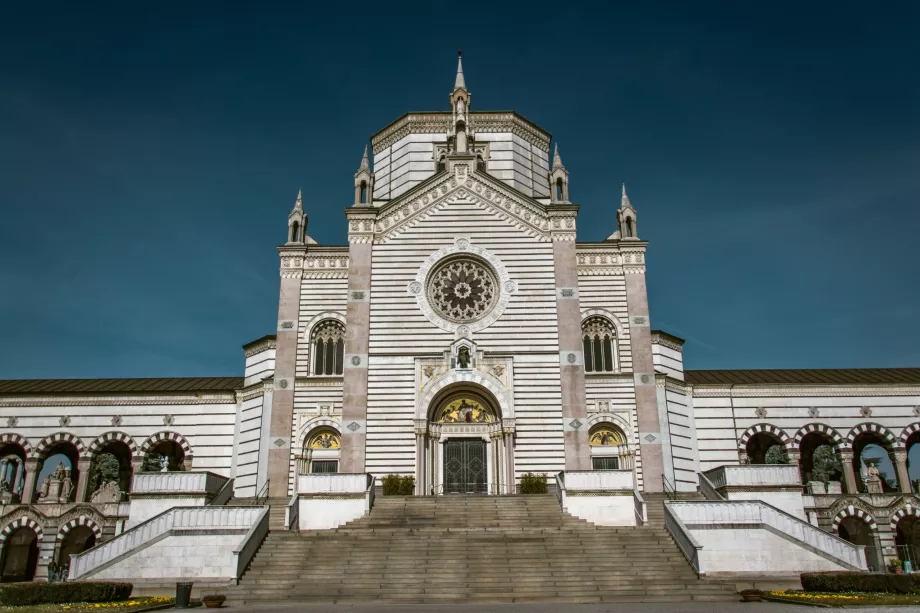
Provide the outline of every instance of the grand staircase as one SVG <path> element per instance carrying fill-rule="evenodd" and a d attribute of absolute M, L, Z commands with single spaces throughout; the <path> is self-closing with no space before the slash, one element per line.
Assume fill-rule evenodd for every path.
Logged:
<path fill-rule="evenodd" d="M 228 590 L 228 601 L 239 605 L 285 603 L 469 603 L 642 601 L 673 602 L 695 600 L 736 601 L 735 588 L 699 580 L 663 527 L 662 497 L 648 496 L 649 525 L 635 528 L 598 527 L 562 512 L 554 495 L 532 496 L 379 497 L 371 513 L 336 530 L 302 532 L 271 531 L 239 585 Z"/>

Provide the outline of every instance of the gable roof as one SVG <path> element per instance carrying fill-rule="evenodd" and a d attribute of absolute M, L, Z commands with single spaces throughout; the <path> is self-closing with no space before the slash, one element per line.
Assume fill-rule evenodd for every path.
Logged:
<path fill-rule="evenodd" d="M 685 381 L 695 385 L 871 385 L 920 384 L 920 368 L 865 368 L 861 369 L 776 369 L 754 370 L 688 370 L 684 372 Z"/>
<path fill-rule="evenodd" d="M 0 394 L 13 395 L 65 394 L 129 394 L 219 392 L 234 391 L 243 387 L 243 377 L 189 377 L 187 378 L 126 378 L 104 379 L 42 379 L 0 380 Z"/>

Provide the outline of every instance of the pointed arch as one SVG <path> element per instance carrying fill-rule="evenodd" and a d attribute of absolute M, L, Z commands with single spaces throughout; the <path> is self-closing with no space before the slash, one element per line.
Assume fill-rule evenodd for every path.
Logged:
<path fill-rule="evenodd" d="M 765 423 L 760 423 L 751 426 L 743 433 L 738 442 L 738 448 L 741 453 L 746 453 L 748 441 L 756 434 L 764 433 L 772 435 L 778 438 L 787 449 L 792 445 L 792 440 L 785 431 L 771 424 Z"/>
<path fill-rule="evenodd" d="M 494 402 L 498 405 L 500 419 L 514 419 L 514 412 L 513 397 L 501 381 L 492 375 L 479 371 L 462 372 L 448 371 L 429 381 L 424 388 L 425 394 L 417 394 L 417 402 L 415 419 L 428 420 L 435 396 L 448 393 L 456 387 L 460 387 L 464 384 L 474 384 L 470 386 L 473 390 L 481 388 L 490 394 Z"/>
<path fill-rule="evenodd" d="M 96 455 L 103 447 L 112 442 L 121 442 L 128 446 L 131 451 L 131 455 L 136 458 L 141 454 L 137 444 L 131 436 L 121 431 L 110 431 L 99 436 L 91 442 L 88 448 L 88 453 L 91 457 Z"/>
<path fill-rule="evenodd" d="M 876 536 L 878 532 L 878 526 L 877 524 L 870 514 L 863 510 L 850 505 L 850 506 L 843 508 L 834 518 L 833 523 L 834 531 L 839 535 L 839 528 L 842 521 L 848 517 L 854 517 L 866 523 Z"/>
<path fill-rule="evenodd" d="M 604 423 L 609 423 L 618 427 L 623 431 L 627 438 L 627 442 L 632 442 L 634 437 L 634 433 L 628 422 L 620 415 L 607 412 L 592 413 L 588 418 L 588 422 L 589 430 L 596 425 Z"/>
<path fill-rule="evenodd" d="M 16 433 L 8 432 L 6 433 L 0 434 L 0 446 L 8 444 L 14 444 L 20 446 L 26 454 L 26 457 L 32 457 L 33 453 L 32 445 L 28 439 Z"/>
<path fill-rule="evenodd" d="M 81 516 L 74 518 L 60 526 L 56 538 L 56 543 L 62 541 L 69 531 L 77 527 L 84 526 L 90 528 L 93 532 L 98 542 L 102 534 L 102 529 L 92 518 L 82 514 Z"/>
<path fill-rule="evenodd" d="M 852 448 L 855 439 L 862 434 L 876 434 L 882 437 L 893 449 L 900 446 L 898 444 L 898 439 L 888 428 L 876 423 L 862 423 L 851 429 L 846 438 L 846 447 Z"/>
<path fill-rule="evenodd" d="M 30 457 L 41 459 L 50 448 L 55 445 L 62 442 L 71 443 L 77 450 L 79 455 L 83 456 L 87 450 L 85 445 L 80 438 L 71 433 L 62 431 L 45 437 L 40 442 L 34 449 Z"/>
<path fill-rule="evenodd" d="M 788 451 L 797 451 L 800 447 L 803 439 L 809 434 L 816 433 L 823 435 L 832 440 L 837 452 L 845 445 L 845 440 L 835 428 L 823 423 L 812 423 L 804 426 L 797 431 L 788 447 Z"/>
<path fill-rule="evenodd" d="M 900 447 L 906 447 L 909 438 L 916 433 L 920 431 L 920 423 L 914 423 L 905 427 L 902 431 L 898 440 Z"/>
<path fill-rule="evenodd" d="M 31 529 L 36 535 L 39 544 L 43 537 L 43 530 L 39 521 L 26 513 L 18 518 L 11 521 L 0 532 L 0 546 L 2 546 L 13 532 L 19 528 L 25 527 Z"/>
<path fill-rule="evenodd" d="M 316 430 L 320 428 L 327 428 L 333 430 L 341 436 L 341 424 L 337 421 L 327 416 L 318 416 L 309 420 L 302 425 L 297 435 L 295 449 L 302 449 L 307 442 L 311 434 Z"/>
<path fill-rule="evenodd" d="M 193 458 L 193 453 L 191 445 L 181 434 L 171 431 L 160 431 L 147 438 L 141 446 L 141 455 L 145 457 L 151 448 L 161 442 L 168 441 L 177 443 L 182 448 L 184 455 L 184 461 L 189 464 Z"/>

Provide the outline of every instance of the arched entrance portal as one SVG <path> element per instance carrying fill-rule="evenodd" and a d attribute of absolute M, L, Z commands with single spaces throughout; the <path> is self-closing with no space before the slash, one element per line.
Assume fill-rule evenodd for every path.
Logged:
<path fill-rule="evenodd" d="M 35 575 L 39 554 L 37 533 L 27 526 L 23 526 L 16 529 L 10 534 L 2 545 L 2 561 L 0 561 L 0 583 L 32 581 Z"/>
<path fill-rule="evenodd" d="M 512 429 L 503 427 L 500 409 L 490 394 L 475 388 L 458 389 L 454 388 L 438 396 L 432 401 L 426 422 L 417 425 L 417 457 L 421 459 L 417 466 L 416 491 L 422 494 L 500 494 L 513 493 L 513 450 Z"/>

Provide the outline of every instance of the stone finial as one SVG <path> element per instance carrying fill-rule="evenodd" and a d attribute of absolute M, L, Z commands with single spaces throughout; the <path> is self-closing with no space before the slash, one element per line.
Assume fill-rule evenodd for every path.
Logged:
<path fill-rule="evenodd" d="M 303 211 L 302 188 L 299 188 L 298 192 L 293 209 L 293 211 L 298 211 L 302 212 Z"/>
<path fill-rule="evenodd" d="M 369 171 L 369 164 L 368 147 L 366 144 L 363 155 L 359 168 L 359 170 L 363 170 L 368 169 Z"/>
<path fill-rule="evenodd" d="M 621 199 L 621 208 L 633 208 L 630 201 L 626 190 L 625 183 L 622 184 Z"/>
<path fill-rule="evenodd" d="M 554 152 L 552 169 L 555 169 L 564 167 L 561 158 L 559 151 L 558 142 L 555 146 Z"/>
<path fill-rule="evenodd" d="M 457 72 L 455 82 L 455 90 L 460 89 L 466 89 L 465 79 L 464 77 L 462 65 L 462 51 L 458 49 L 458 61 Z"/>

